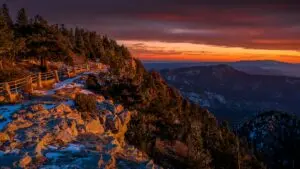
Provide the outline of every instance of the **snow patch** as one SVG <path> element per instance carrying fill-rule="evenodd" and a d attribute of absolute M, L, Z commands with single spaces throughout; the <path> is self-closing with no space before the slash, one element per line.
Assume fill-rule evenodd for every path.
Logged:
<path fill-rule="evenodd" d="M 69 88 L 80 87 L 80 88 L 84 87 L 84 85 L 79 83 L 74 83 L 74 81 L 79 79 L 83 76 L 82 75 L 78 75 L 78 76 L 68 79 L 65 80 L 60 82 L 56 83 L 53 85 L 54 89 L 48 91 L 46 95 L 50 95 L 54 94 L 56 90 L 59 90 L 65 88 Z M 87 73 L 82 73 L 86 75 L 91 74 L 91 72 L 90 72 L 85 72 Z"/>
<path fill-rule="evenodd" d="M 48 152 L 50 153 L 46 153 L 45 156 L 49 159 L 56 159 L 63 156 L 63 154 L 54 152 Z"/>
<path fill-rule="evenodd" d="M 81 77 L 81 75 L 77 76 L 73 78 L 68 79 L 58 83 L 54 84 L 54 88 L 56 88 L 53 90 L 58 90 L 64 88 L 71 88 L 75 86 L 73 85 L 83 86 L 82 84 L 72 84 L 73 82 Z"/>
<path fill-rule="evenodd" d="M 73 100 L 69 100 L 62 103 L 66 105 L 67 105 L 71 107 L 75 106 L 75 102 Z"/>
<path fill-rule="evenodd" d="M 40 168 L 42 169 L 61 169 L 62 167 L 63 166 L 52 165 L 48 165 L 50 166 L 44 166 Z"/>
<path fill-rule="evenodd" d="M 253 131 L 249 134 L 249 138 L 252 139 L 254 139 L 256 137 L 256 133 L 257 132 Z"/>
<path fill-rule="evenodd" d="M 66 151 L 70 152 L 75 153 L 81 152 L 82 149 L 84 149 L 84 145 L 70 144 L 69 143 L 68 147 L 65 148 L 60 151 Z"/>
<path fill-rule="evenodd" d="M 80 92 L 80 93 L 88 95 L 93 94 L 94 94 L 94 93 L 88 90 L 82 89 Z"/>
<path fill-rule="evenodd" d="M 224 96 L 214 93 L 206 91 L 204 92 L 210 100 L 216 99 L 218 101 L 223 104 L 226 104 L 226 100 Z"/>
<path fill-rule="evenodd" d="M 44 104 L 43 106 L 48 110 L 52 109 L 52 108 L 56 107 L 56 104 Z"/>
<path fill-rule="evenodd" d="M 48 148 L 52 150 L 57 150 L 58 148 L 59 147 L 49 145 Z"/>
<path fill-rule="evenodd" d="M 7 120 L 4 120 L 6 121 L 0 122 L 0 131 L 3 130 L 4 127 L 10 122 L 11 122 L 11 118 L 10 120 L 11 115 L 21 109 L 22 105 L 23 104 L 15 104 L 17 105 L 12 105 L 0 106 L 0 115 Z"/>
<path fill-rule="evenodd" d="M 201 95 L 198 94 L 193 92 L 183 92 L 181 93 L 191 101 L 200 105 L 201 106 L 205 107 L 209 107 L 211 106 L 209 101 L 205 99 L 202 98 Z"/>
<path fill-rule="evenodd" d="M 37 95 L 47 95 L 48 93 L 48 91 L 46 90 L 33 90 L 33 93 Z"/>
<path fill-rule="evenodd" d="M 174 75 L 172 76 L 167 76 L 167 80 L 170 81 L 175 81 L 176 80 L 176 76 Z"/>

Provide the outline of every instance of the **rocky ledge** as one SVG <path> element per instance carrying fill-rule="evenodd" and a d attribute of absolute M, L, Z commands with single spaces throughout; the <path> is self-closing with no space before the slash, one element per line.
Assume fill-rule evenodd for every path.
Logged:
<path fill-rule="evenodd" d="M 127 125 L 132 117 L 136 112 L 125 110 L 121 104 L 116 104 L 111 100 L 106 100 L 103 96 L 94 94 L 76 85 L 72 86 L 68 85 L 53 92 L 51 97 L 62 97 L 72 99 L 74 93 L 83 93 L 97 97 L 97 112 L 88 117 L 84 115 L 87 112 L 79 112 L 74 105 L 73 101 L 55 103 L 50 105 L 42 104 L 28 104 L 20 109 L 11 116 L 11 120 L 3 129 L 0 133 L 0 166 L 6 168 L 42 168 L 46 169 L 59 168 L 137 168 L 159 168 L 156 164 L 143 153 L 134 147 L 127 144 L 123 138 L 127 130 Z"/>

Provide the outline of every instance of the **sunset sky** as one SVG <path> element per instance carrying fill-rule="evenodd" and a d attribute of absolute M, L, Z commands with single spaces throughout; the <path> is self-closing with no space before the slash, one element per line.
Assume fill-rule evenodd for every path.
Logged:
<path fill-rule="evenodd" d="M 77 26 L 96 31 L 118 40 L 118 42 L 124 44 L 129 47 L 135 57 L 145 60 L 178 60 L 201 61 L 226 61 L 249 60 L 276 60 L 288 62 L 300 62 L 300 0 L 294 0 L 177 0 L 5 0 L 0 0 L 0 2 L 7 3 L 10 8 L 12 14 L 15 14 L 18 8 L 25 7 L 30 15 L 40 14 L 53 23 L 64 23 L 69 26 Z"/>

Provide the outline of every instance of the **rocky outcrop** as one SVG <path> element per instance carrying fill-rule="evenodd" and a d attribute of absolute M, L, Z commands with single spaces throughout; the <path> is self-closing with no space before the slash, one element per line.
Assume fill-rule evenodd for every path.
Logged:
<path fill-rule="evenodd" d="M 107 105 L 101 109 L 96 117 L 84 119 L 81 117 L 81 113 L 65 104 L 59 104 L 48 111 L 42 104 L 33 105 L 20 111 L 13 115 L 13 119 L 0 134 L 0 149 L 13 159 L 15 159 L 14 165 L 8 165 L 0 159 L 0 165 L 9 167 L 32 168 L 37 168 L 57 164 L 57 159 L 59 159 L 60 167 L 66 165 L 81 166 L 86 163 L 83 168 L 103 167 L 101 168 L 116 168 L 120 165 L 132 163 L 140 164 L 150 165 L 147 161 L 147 156 L 141 157 L 137 155 L 141 153 L 134 153 L 126 143 L 124 137 L 127 130 L 127 126 L 131 118 L 131 112 L 124 109 L 123 105 L 114 105 L 112 101 L 97 102 L 100 106 L 103 102 Z M 87 156 L 92 161 L 87 161 Z M 139 152 L 135 148 L 134 152 Z"/>
<path fill-rule="evenodd" d="M 100 123 L 99 119 L 92 119 L 91 121 L 87 122 L 85 126 L 86 130 L 86 132 L 96 134 L 103 134 L 104 132 L 104 128 L 102 124 Z"/>
<path fill-rule="evenodd" d="M 0 134 L 0 167 L 17 168 L 93 168 L 139 168 L 143 167 L 152 168 L 158 168 L 155 164 L 151 163 L 147 156 L 138 156 L 142 153 L 132 146 L 129 146 L 125 141 L 124 137 L 127 130 L 127 126 L 130 121 L 132 113 L 124 108 L 122 104 L 117 104 L 111 99 L 106 99 L 104 96 L 95 94 L 85 89 L 80 88 L 84 86 L 79 78 L 80 83 L 69 84 L 59 89 L 43 93 L 50 93 L 51 95 L 44 98 L 51 98 L 50 102 L 46 104 L 29 104 L 23 107 L 11 116 L 11 120 Z M 70 100 L 80 93 L 95 97 L 97 110 L 93 112 L 81 112 L 75 108 L 74 101 Z M 52 100 L 60 100 L 59 104 Z"/>

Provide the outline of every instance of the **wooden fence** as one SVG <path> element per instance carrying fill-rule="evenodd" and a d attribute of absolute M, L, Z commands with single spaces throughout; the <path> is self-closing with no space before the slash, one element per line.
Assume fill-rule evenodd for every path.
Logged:
<path fill-rule="evenodd" d="M 41 72 L 32 74 L 22 78 L 12 81 L 8 82 L 0 83 L 0 96 L 8 96 L 11 101 L 11 97 L 13 94 L 17 94 L 24 91 L 32 92 L 34 87 L 35 88 L 42 88 L 44 83 L 49 81 L 58 82 L 65 79 L 70 78 L 84 72 L 88 71 L 92 69 L 93 70 L 101 69 L 103 68 L 102 64 L 83 64 L 85 65 L 81 65 L 72 67 L 66 67 L 59 70 L 56 70 L 43 73 Z"/>

